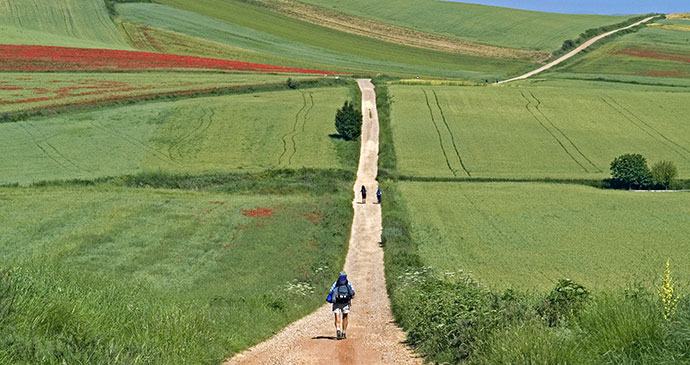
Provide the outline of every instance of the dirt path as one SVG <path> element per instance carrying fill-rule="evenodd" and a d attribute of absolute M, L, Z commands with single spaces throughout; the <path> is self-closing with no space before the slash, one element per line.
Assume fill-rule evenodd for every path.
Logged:
<path fill-rule="evenodd" d="M 604 33 L 589 40 L 584 43 L 565 55 L 537 69 L 520 76 L 499 82 L 501 84 L 523 79 L 527 78 L 551 68 L 576 55 L 599 40 L 622 30 L 628 29 L 647 22 L 657 17 L 658 16 L 652 16 L 628 26 Z"/>
<path fill-rule="evenodd" d="M 381 207 L 373 203 L 377 186 L 378 138 L 379 130 L 374 87 L 370 80 L 357 80 L 362 93 L 363 122 L 360 158 L 356 182 L 354 186 L 355 199 L 353 200 L 354 218 L 345 268 L 356 289 L 356 297 L 353 301 L 347 340 L 336 341 L 330 304 L 326 304 L 313 313 L 295 322 L 268 340 L 228 360 L 225 364 L 422 364 L 409 348 L 401 343 L 405 338 L 405 333 L 394 324 L 386 291 L 383 262 L 383 251 L 379 246 L 382 228 L 381 221 Z M 369 192 L 367 204 L 359 204 L 359 190 L 364 184 Z M 325 297 L 328 289 L 322 288 Z"/>

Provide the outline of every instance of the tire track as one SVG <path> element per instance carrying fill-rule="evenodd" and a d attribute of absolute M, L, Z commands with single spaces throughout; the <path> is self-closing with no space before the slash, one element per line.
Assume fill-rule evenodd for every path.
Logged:
<path fill-rule="evenodd" d="M 582 164 L 572 155 L 561 141 L 537 116 L 529 107 L 533 102 L 521 91 L 520 93 L 527 103 L 525 106 L 525 108 L 532 116 L 542 127 L 545 130 L 549 133 L 552 137 L 560 146 L 565 153 L 578 165 L 587 173 L 589 173 L 586 167 Z"/>
<path fill-rule="evenodd" d="M 624 106 L 622 105 L 614 99 L 609 96 L 610 101 L 624 110 L 633 117 L 663 138 L 670 143 L 671 143 L 684 151 L 690 155 L 690 149 L 687 148 L 679 144 L 672 140 L 655 128 L 650 124 L 644 121 L 644 120 Z"/>
<path fill-rule="evenodd" d="M 31 139 L 32 143 L 39 149 L 43 152 L 43 154 L 54 162 L 63 169 L 67 169 L 67 167 L 61 163 L 43 148 L 35 137 L 23 123 L 18 123 L 18 124 L 27 134 Z"/>
<path fill-rule="evenodd" d="M 281 137 L 283 145 L 283 151 L 279 157 L 278 162 L 278 166 L 283 165 L 283 160 L 288 153 L 288 149 L 294 148 L 294 145 L 288 147 L 289 142 L 292 142 L 291 135 L 296 133 L 298 124 L 299 124 L 300 116 L 307 107 L 307 100 L 304 92 L 300 91 L 303 101 L 303 105 L 298 111 L 295 116 L 292 131 L 287 132 Z"/>
<path fill-rule="evenodd" d="M 437 106 L 441 114 L 443 122 L 445 125 L 447 130 L 450 135 L 453 147 L 462 169 L 464 170 L 468 177 L 472 177 L 469 171 L 466 167 L 456 144 L 455 138 L 453 133 L 447 121 L 443 110 L 440 104 L 436 91 L 432 89 Z"/>
<path fill-rule="evenodd" d="M 599 172 L 603 172 L 604 171 L 600 168 L 589 159 L 575 144 L 550 118 L 546 116 L 544 112 L 541 110 L 540 106 L 542 103 L 531 91 L 529 92 L 533 99 L 537 101 L 537 103 L 535 107 L 539 114 L 555 128 L 570 144 L 587 162 Z"/>
<path fill-rule="evenodd" d="M 426 100 L 426 104 L 428 108 L 430 114 L 431 120 L 437 133 L 439 141 L 440 146 L 448 168 L 452 172 L 453 176 L 457 176 L 456 170 L 452 168 L 447 154 L 444 146 L 440 130 L 435 119 L 429 100 L 428 95 L 425 89 L 422 89 Z"/>
<path fill-rule="evenodd" d="M 309 95 L 309 103 L 308 107 L 304 113 L 302 117 L 302 121 L 301 130 L 292 135 L 291 138 L 293 150 L 288 159 L 288 166 L 292 164 L 292 160 L 295 155 L 297 151 L 296 146 L 296 137 L 301 134 L 305 133 L 306 129 L 307 118 L 309 114 L 314 107 L 313 93 L 307 92 Z"/>
<path fill-rule="evenodd" d="M 690 162 L 690 159 L 672 146 L 657 137 L 648 130 L 644 128 L 640 124 L 636 122 L 629 116 L 624 113 L 619 107 L 623 109 L 629 113 L 634 117 L 636 116 L 615 102 L 614 98 L 608 97 L 611 101 L 607 101 L 604 97 L 601 97 L 601 100 L 617 113 L 622 116 L 637 128 L 645 133 L 680 156 L 682 158 Z M 651 129 L 661 135 L 660 133 L 653 128 L 649 127 L 650 126 L 643 122 L 642 123 L 646 125 Z"/>
<path fill-rule="evenodd" d="M 194 132 L 202 127 L 204 123 L 204 119 L 207 111 L 201 108 L 201 114 L 198 119 L 198 124 L 195 128 L 194 126 L 191 131 L 182 134 L 173 140 L 171 144 L 168 145 L 168 157 L 172 160 L 177 160 L 174 154 L 177 154 L 179 158 L 183 158 L 182 152 L 182 148 L 181 144 L 190 136 L 194 134 Z"/>
<path fill-rule="evenodd" d="M 44 138 L 36 143 L 43 143 L 56 153 L 60 158 L 80 171 L 84 171 L 91 172 L 91 171 L 84 168 L 79 165 L 71 159 L 67 157 L 56 148 L 49 140 L 50 137 L 48 136 L 42 131 L 37 127 L 29 122 L 26 122 L 26 125 L 30 126 L 33 130 L 37 132 Z"/>
<path fill-rule="evenodd" d="M 96 128 L 99 129 L 112 136 L 118 137 L 122 139 L 128 143 L 142 150 L 150 153 L 156 158 L 162 162 L 175 165 L 175 164 L 179 165 L 178 162 L 170 159 L 164 154 L 154 149 L 147 144 L 129 135 L 114 128 L 105 125 L 98 121 L 90 120 L 89 123 Z"/>
<path fill-rule="evenodd" d="M 199 124 L 188 133 L 184 135 L 176 141 L 175 145 L 179 158 L 182 159 L 189 151 L 184 147 L 197 145 L 203 138 L 203 137 L 209 129 L 213 122 L 213 118 L 215 114 L 213 108 L 204 109 L 199 119 Z"/>

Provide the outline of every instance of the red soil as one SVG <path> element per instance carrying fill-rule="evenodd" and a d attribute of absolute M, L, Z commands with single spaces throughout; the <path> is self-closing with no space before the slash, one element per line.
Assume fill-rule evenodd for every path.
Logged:
<path fill-rule="evenodd" d="M 269 217 L 273 215 L 275 211 L 272 209 L 260 207 L 258 207 L 252 210 L 243 210 L 241 211 L 243 215 L 250 217 Z"/>

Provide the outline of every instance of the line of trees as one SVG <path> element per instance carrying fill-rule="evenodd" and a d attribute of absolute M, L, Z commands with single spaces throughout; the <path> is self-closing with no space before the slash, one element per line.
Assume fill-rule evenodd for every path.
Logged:
<path fill-rule="evenodd" d="M 624 154 L 614 159 L 611 164 L 612 185 L 616 188 L 629 189 L 645 189 L 656 188 L 669 189 L 674 183 L 678 175 L 678 171 L 674 163 L 670 161 L 660 161 L 652 165 L 651 170 L 648 166 L 646 158 L 639 154 Z"/>

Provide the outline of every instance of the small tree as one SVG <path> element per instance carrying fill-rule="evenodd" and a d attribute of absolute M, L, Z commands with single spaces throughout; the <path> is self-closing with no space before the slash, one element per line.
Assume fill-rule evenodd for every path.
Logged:
<path fill-rule="evenodd" d="M 645 158 L 639 154 L 624 154 L 614 159 L 611 165 L 611 172 L 614 183 L 619 186 L 625 188 L 641 188 L 650 185 L 652 181 L 652 177 Z"/>
<path fill-rule="evenodd" d="M 664 188 L 668 189 L 674 181 L 678 175 L 678 171 L 676 167 L 673 162 L 667 161 L 661 161 L 654 164 L 651 169 L 651 175 L 655 184 L 664 186 Z"/>
<path fill-rule="evenodd" d="M 346 101 L 341 109 L 338 110 L 335 117 L 335 127 L 339 134 L 339 135 L 348 140 L 353 140 L 360 136 L 363 116 L 362 117 L 361 111 L 357 110 L 351 102 Z"/>

